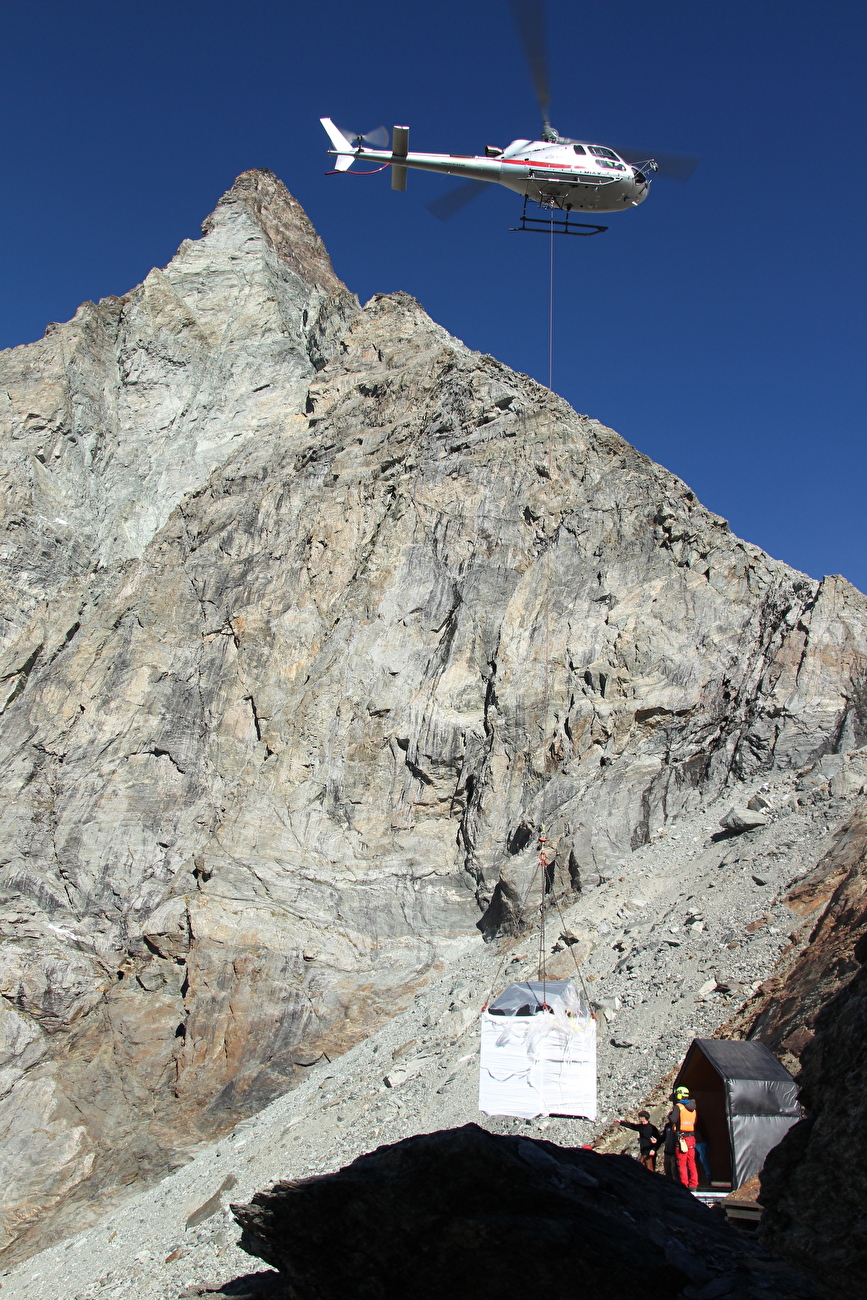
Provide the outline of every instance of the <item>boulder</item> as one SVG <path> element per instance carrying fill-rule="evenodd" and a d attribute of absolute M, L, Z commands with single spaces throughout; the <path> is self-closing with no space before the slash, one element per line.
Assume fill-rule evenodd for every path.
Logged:
<path fill-rule="evenodd" d="M 412 1138 L 365 1155 L 333 1174 L 280 1184 L 231 1209 L 243 1230 L 241 1247 L 280 1270 L 290 1296 L 320 1300 L 384 1300 L 399 1296 L 436 1300 L 446 1296 L 472 1296 L 474 1300 L 524 1300 L 528 1295 L 569 1295 L 577 1284 L 584 1299 L 625 1300 L 723 1296 L 735 1300 L 756 1296 L 806 1300 L 817 1294 L 805 1280 L 732 1228 L 679 1185 L 647 1171 L 629 1157 L 607 1156 L 516 1136 L 494 1135 L 473 1124 Z"/>
<path fill-rule="evenodd" d="M 737 833 L 767 825 L 769 820 L 765 814 L 757 809 L 734 805 L 719 822 L 724 829 Z"/>

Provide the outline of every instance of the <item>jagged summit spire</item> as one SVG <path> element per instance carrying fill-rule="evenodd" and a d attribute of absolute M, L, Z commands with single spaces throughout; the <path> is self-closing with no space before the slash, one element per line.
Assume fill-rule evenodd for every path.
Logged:
<path fill-rule="evenodd" d="M 303 208 L 274 173 L 268 168 L 252 168 L 239 175 L 230 189 L 222 196 L 215 209 L 202 224 L 203 234 L 207 235 L 216 227 L 222 209 L 240 204 L 260 227 L 274 251 L 291 266 L 306 282 L 319 284 L 330 292 L 344 287 L 335 274 L 325 246 Z"/>

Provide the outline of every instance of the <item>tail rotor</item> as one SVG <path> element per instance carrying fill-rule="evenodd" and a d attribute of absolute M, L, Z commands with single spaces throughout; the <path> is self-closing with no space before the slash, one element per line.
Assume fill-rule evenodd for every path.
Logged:
<path fill-rule="evenodd" d="M 355 149 L 366 145 L 373 149 L 384 150 L 389 147 L 390 136 L 388 130 L 383 126 L 379 126 L 366 133 L 354 133 L 338 127 L 339 132 L 350 146 Z"/>

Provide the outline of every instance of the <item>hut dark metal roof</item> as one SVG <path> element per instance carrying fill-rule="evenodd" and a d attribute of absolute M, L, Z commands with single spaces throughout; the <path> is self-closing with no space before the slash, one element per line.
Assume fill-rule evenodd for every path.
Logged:
<path fill-rule="evenodd" d="M 746 1080 L 792 1082 L 792 1077 L 790 1073 L 763 1043 L 755 1041 L 744 1041 L 695 1039 L 693 1046 L 700 1049 L 722 1078 L 730 1080 Z"/>

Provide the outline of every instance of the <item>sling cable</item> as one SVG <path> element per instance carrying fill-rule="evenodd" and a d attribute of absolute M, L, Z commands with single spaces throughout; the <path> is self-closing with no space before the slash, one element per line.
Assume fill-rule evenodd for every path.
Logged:
<path fill-rule="evenodd" d="M 549 843 L 546 828 L 542 823 L 537 838 L 538 853 L 536 868 L 525 889 L 518 911 L 518 930 L 522 927 L 527 901 L 533 885 L 538 881 L 539 901 L 539 928 L 537 980 L 542 986 L 541 1011 L 551 1011 L 547 998 L 547 895 L 551 893 L 559 915 L 563 937 L 569 947 L 588 1010 L 594 1020 L 589 995 L 573 941 L 568 943 L 568 932 L 554 878 L 554 856 L 549 857 Z M 554 244 L 555 226 L 555 208 L 550 207 L 548 264 L 547 375 L 546 469 L 548 483 L 552 483 L 553 389 L 554 303 Z M 542 737 L 543 747 L 547 750 L 548 720 L 550 712 L 551 568 L 550 542 L 551 528 L 550 500 L 545 496 L 545 543 L 543 588 L 544 632 Z M 497 967 L 483 1010 L 489 1005 L 505 959 L 505 952 Z"/>
<path fill-rule="evenodd" d="M 589 995 L 573 942 L 569 943 L 569 935 L 555 883 L 553 868 L 555 858 L 548 856 L 549 841 L 544 823 L 539 829 L 537 874 L 540 904 L 538 980 L 542 985 L 542 1010 L 550 1010 L 547 1004 L 546 935 L 546 896 L 551 893 L 559 915 L 563 939 L 571 953 L 588 1010 L 592 1013 Z M 552 465 L 552 444 L 554 413 L 553 404 L 554 292 L 554 255 L 555 211 L 552 204 L 550 212 L 548 271 L 548 359 L 546 459 L 547 483 L 553 482 Z M 547 748 L 548 722 L 550 711 L 551 573 L 551 522 L 550 501 L 546 494 L 545 501 L 544 613 L 544 655 L 542 741 Z"/>

